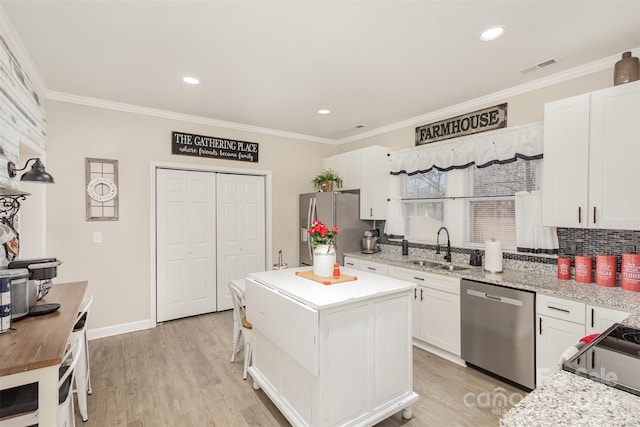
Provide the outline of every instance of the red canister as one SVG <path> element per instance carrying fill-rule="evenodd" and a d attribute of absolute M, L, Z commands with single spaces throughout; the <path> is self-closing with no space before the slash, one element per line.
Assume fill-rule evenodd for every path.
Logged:
<path fill-rule="evenodd" d="M 571 276 L 571 259 L 568 257 L 558 257 L 557 262 L 557 275 L 559 280 L 569 280 Z"/>
<path fill-rule="evenodd" d="M 585 256 L 575 255 L 575 281 L 582 283 L 592 283 L 592 261 L 593 261 L 591 256 Z"/>
<path fill-rule="evenodd" d="M 596 255 L 596 267 L 595 280 L 597 285 L 611 287 L 615 287 L 616 285 L 617 261 L 617 257 L 613 255 Z"/>
<path fill-rule="evenodd" d="M 640 291 L 640 253 L 622 253 L 621 287 L 624 289 L 637 292 Z"/>

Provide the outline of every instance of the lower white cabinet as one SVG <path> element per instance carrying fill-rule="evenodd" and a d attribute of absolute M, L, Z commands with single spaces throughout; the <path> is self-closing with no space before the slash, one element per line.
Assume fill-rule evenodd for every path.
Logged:
<path fill-rule="evenodd" d="M 586 316 L 586 335 L 603 332 L 613 324 L 620 322 L 630 315 L 631 313 L 626 311 L 590 305 L 587 305 Z"/>
<path fill-rule="evenodd" d="M 369 272 L 382 275 L 389 276 L 389 267 L 388 265 L 360 259 L 358 263 L 358 269 Z"/>
<path fill-rule="evenodd" d="M 559 361 L 565 350 L 585 336 L 585 304 L 577 301 L 537 294 L 536 301 L 536 386 L 540 385 L 555 371 L 559 369 Z"/>
<path fill-rule="evenodd" d="M 344 266 L 347 267 L 351 268 L 358 269 L 360 268 L 359 264 L 359 260 L 356 258 L 349 257 L 345 256 L 344 259 Z"/>
<path fill-rule="evenodd" d="M 460 279 L 456 278 L 396 267 L 391 266 L 389 270 L 389 276 L 416 283 L 417 287 L 414 291 L 412 321 L 413 338 L 446 351 L 459 357 L 461 353 L 460 324 Z"/>

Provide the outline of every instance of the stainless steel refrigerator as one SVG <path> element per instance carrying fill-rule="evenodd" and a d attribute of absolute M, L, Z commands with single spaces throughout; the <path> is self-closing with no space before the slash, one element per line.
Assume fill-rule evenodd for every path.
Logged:
<path fill-rule="evenodd" d="M 360 195 L 359 190 L 348 191 L 320 192 L 301 194 L 299 200 L 299 227 L 300 239 L 299 250 L 301 266 L 313 264 L 312 255 L 312 249 L 309 242 L 309 236 L 307 231 L 313 221 L 317 219 L 321 221 L 330 228 L 336 225 L 341 229 L 335 239 L 336 249 L 336 259 L 342 266 L 344 253 L 361 251 L 360 244 L 364 231 L 371 228 L 370 224 L 360 218 Z"/>

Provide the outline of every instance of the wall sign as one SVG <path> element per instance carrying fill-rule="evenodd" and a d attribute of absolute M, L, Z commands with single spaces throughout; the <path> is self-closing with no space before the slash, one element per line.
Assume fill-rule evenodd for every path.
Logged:
<path fill-rule="evenodd" d="M 506 103 L 487 108 L 423 126 L 416 127 L 415 140 L 415 145 L 417 146 L 451 138 L 503 128 L 507 126 L 507 103 Z"/>
<path fill-rule="evenodd" d="M 172 154 L 214 158 L 251 162 L 258 163 L 258 143 L 234 140 L 177 132 L 172 132 Z"/>

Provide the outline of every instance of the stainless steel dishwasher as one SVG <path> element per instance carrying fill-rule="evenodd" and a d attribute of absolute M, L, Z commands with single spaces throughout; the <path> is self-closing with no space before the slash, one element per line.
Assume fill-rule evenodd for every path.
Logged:
<path fill-rule="evenodd" d="M 495 374 L 529 389 L 535 388 L 535 293 L 481 282 L 462 279 L 460 292 L 461 316 L 461 358 L 471 365 Z"/>

